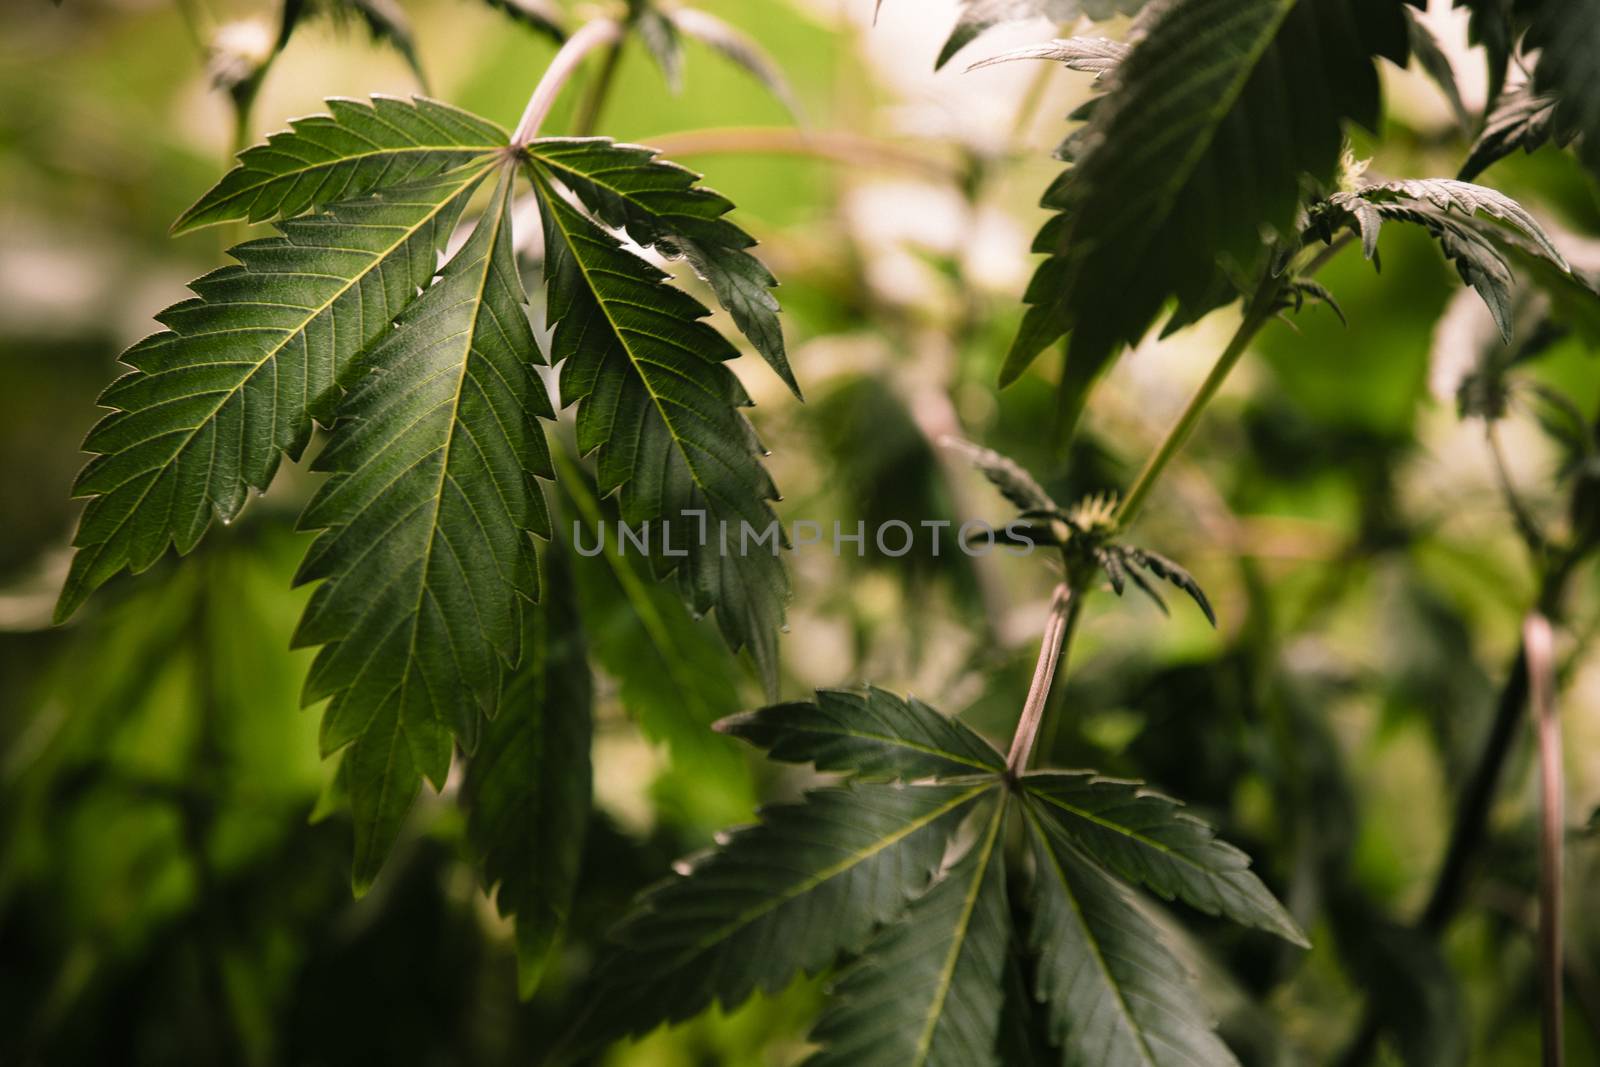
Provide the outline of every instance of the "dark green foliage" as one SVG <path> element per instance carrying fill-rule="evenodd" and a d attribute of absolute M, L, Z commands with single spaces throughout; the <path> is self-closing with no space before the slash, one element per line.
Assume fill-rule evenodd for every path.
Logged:
<path fill-rule="evenodd" d="M 971 818 L 960 859 L 943 863 L 937 881 L 911 904 L 902 918 L 877 934 L 832 988 L 830 1006 L 809 1037 L 823 1049 L 805 1062 L 810 1067 L 979 1067 L 999 1064 L 996 1049 L 1003 993 L 1002 978 L 1011 934 L 1006 895 L 1002 831 L 1008 806 L 1003 794 L 978 807 Z"/>
<path fill-rule="evenodd" d="M 478 750 L 467 760 L 460 798 L 467 813 L 467 835 L 486 890 L 495 890 L 497 908 L 503 916 L 515 916 L 521 991 L 526 998 L 537 988 L 548 958 L 571 910 L 591 805 L 592 682 L 568 563 L 560 552 L 551 552 L 545 596 L 539 606 L 526 612 L 522 662 L 506 686 L 497 715 L 485 725 Z"/>
<path fill-rule="evenodd" d="M 535 164 L 571 190 L 606 225 L 626 231 L 631 239 L 670 258 L 684 258 L 711 288 L 744 335 L 798 397 L 800 393 L 787 359 L 776 300 L 768 291 L 777 284 L 771 273 L 746 250 L 755 244 L 753 238 L 724 217 L 733 206 L 729 200 L 697 184 L 698 176 L 685 168 L 659 159 L 653 149 L 616 143 L 604 138 L 547 139 L 538 141 L 528 149 Z"/>
<path fill-rule="evenodd" d="M 379 869 L 424 776 L 442 789 L 456 736 L 470 752 L 476 745 L 483 716 L 494 714 L 505 670 L 520 661 L 523 604 L 538 595 L 538 569 L 529 532 L 549 537 L 551 524 L 536 477 L 554 476 L 538 419 L 554 416 L 534 366 L 540 359 L 525 313 L 509 228 L 511 174 L 503 172 L 486 215 L 442 274 L 363 361 L 366 370 L 340 405 L 334 438 L 315 463 L 332 474 L 304 511 L 302 527 L 321 530 L 296 578 L 319 582 L 295 637 L 297 645 L 323 645 L 306 683 L 306 703 L 332 697 L 324 717 L 323 748 L 329 754 L 349 745 L 342 764 L 357 827 L 356 884 L 364 889 Z"/>
<path fill-rule="evenodd" d="M 433 274 L 435 253 L 442 247 L 483 170 L 469 166 L 419 184 L 391 189 L 381 197 L 344 203 L 330 213 L 281 223 L 281 236 L 247 243 L 233 250 L 238 261 L 193 283 L 196 298 L 170 308 L 158 318 L 168 329 L 137 344 L 122 359 L 135 369 L 105 391 L 100 402 L 116 410 L 101 421 L 83 447 L 96 455 L 79 476 L 74 493 L 91 497 L 75 540 L 78 551 L 58 608 L 60 619 L 72 614 L 92 591 L 122 569 L 145 570 L 172 544 L 183 554 L 193 548 L 215 515 L 227 523 L 240 513 L 251 489 L 266 490 L 283 455 L 298 458 L 310 435 L 313 417 L 327 420 L 362 351 L 378 340 Z"/>
<path fill-rule="evenodd" d="M 1252 286 L 1267 260 L 1264 228 L 1287 237 L 1295 219 L 1303 174 L 1329 183 L 1339 158 L 1342 119 L 1375 126 L 1380 106 L 1372 57 L 1383 55 L 1403 63 L 1408 45 L 1400 4 L 1331 0 L 1189 0 L 1159 9 L 1094 109 L 1081 155 L 1045 195 L 1043 205 L 1059 212 L 1039 233 L 1034 249 L 1047 255 L 1027 293 L 1030 309 L 1002 371 L 1002 383 L 1013 382 L 1050 343 L 1071 332 L 1061 421 L 1070 430 L 1089 386 L 1122 346 L 1138 341 L 1170 299 L 1181 316 L 1215 304 L 1219 275 Z"/>
<path fill-rule="evenodd" d="M 755 437 L 738 409 L 749 402 L 736 378 L 722 365 L 738 352 L 701 320 L 708 312 L 698 302 L 666 284 L 666 275 L 621 247 L 615 239 L 571 206 L 540 175 L 537 185 L 545 230 L 553 361 L 561 363 L 562 399 L 578 403 L 579 449 L 597 452 L 600 492 L 621 491 L 621 513 L 628 523 L 679 523 L 673 551 L 684 556 L 653 555 L 652 563 L 666 573 L 675 569 L 686 598 L 699 613 L 716 609 L 719 626 L 733 648 L 747 647 L 769 689 L 776 685 L 776 639 L 788 583 L 777 554 L 721 552 L 720 532 L 726 524 L 736 538 L 745 526 L 760 532 L 776 520 L 769 503 L 778 493 L 758 459 Z M 708 524 L 705 538 L 695 532 L 696 512 Z M 662 525 L 654 536 L 667 538 L 671 527 Z"/>
<path fill-rule="evenodd" d="M 1530 85 L 1524 85 L 1501 96 L 1486 118 L 1482 129 L 1458 175 L 1461 180 L 1471 181 L 1494 163 L 1520 150 L 1530 153 L 1552 139 L 1558 97 L 1535 92 Z"/>
<path fill-rule="evenodd" d="M 1187 1054 L 1197 1062 L 1231 1062 L 1143 909 L 1107 867 L 1160 893 L 1304 945 L 1304 936 L 1234 851 L 1174 804 L 1133 784 L 1045 771 L 1012 778 L 976 735 L 921 703 L 871 691 L 818 693 L 816 703 L 776 705 L 730 721 L 724 729 L 771 750 L 773 757 L 856 775 L 844 786 L 811 792 L 802 804 L 765 809 L 760 825 L 735 832 L 645 898 L 614 935 L 619 949 L 600 969 L 593 1010 L 576 1035 L 578 1048 L 684 1019 L 715 1003 L 731 1009 L 757 990 L 776 991 L 800 971 L 811 973 L 850 956 L 811 1039 L 822 1046 L 812 1064 L 1000 1064 L 998 1048 L 1016 1043 L 1019 1007 L 1004 1008 L 1008 955 L 1027 960 L 1016 979 L 1048 1008 L 1050 1035 L 1070 1064 L 1184 1062 L 1160 1056 Z M 1033 871 L 1008 871 L 1003 831 L 1012 812 L 1020 812 L 1033 839 Z M 1021 877 L 1034 885 L 1031 930 L 1025 950 L 1013 932 L 1007 881 Z M 869 782 L 874 777 L 917 779 L 907 784 Z"/>
<path fill-rule="evenodd" d="M 1001 754 L 957 720 L 944 717 L 912 698 L 907 702 L 883 690 L 869 687 L 863 690 L 818 690 L 815 703 L 783 704 L 723 720 L 716 728 L 767 751 L 771 759 L 812 764 L 821 771 L 850 771 L 865 776 L 911 780 L 930 776 L 1001 772 L 1005 766 Z"/>
<path fill-rule="evenodd" d="M 1540 52 L 1531 83 L 1535 92 L 1557 96 L 1553 119 L 1555 136 L 1562 144 L 1574 137 L 1579 138 L 1579 155 L 1593 172 L 1600 173 L 1600 85 L 1595 76 L 1595 57 L 1600 51 L 1600 0 L 1540 0 L 1530 17 L 1523 47 Z"/>
<path fill-rule="evenodd" d="M 173 232 L 238 219 L 254 222 L 295 216 L 309 209 L 358 197 L 382 187 L 399 185 L 467 164 L 501 150 L 509 137 L 500 127 L 447 105 L 424 99 L 408 102 L 379 95 L 369 103 L 342 99 L 328 100 L 329 113 L 292 121 L 289 130 L 271 135 L 266 142 L 240 153 L 239 164 L 176 221 Z"/>

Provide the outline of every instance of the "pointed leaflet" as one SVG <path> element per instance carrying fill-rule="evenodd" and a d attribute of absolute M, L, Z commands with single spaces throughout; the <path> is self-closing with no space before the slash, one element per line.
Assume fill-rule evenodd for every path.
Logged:
<path fill-rule="evenodd" d="M 1217 838 L 1211 827 L 1182 811 L 1181 803 L 1144 788 L 1140 783 L 1100 778 L 1089 772 L 1042 772 L 1026 776 L 1023 786 L 1036 801 L 1035 808 L 1075 844 L 1126 879 L 1142 885 L 1166 899 L 1177 898 L 1206 913 L 1277 934 L 1296 945 L 1307 946 L 1303 932 L 1249 868 L 1248 856 Z"/>
<path fill-rule="evenodd" d="M 1163 935 L 1125 888 L 1085 858 L 1053 821 L 1041 816 L 1032 800 L 1023 801 L 1029 850 L 1033 860 L 1033 915 L 1028 941 L 1037 956 L 1034 987 L 1048 1013 L 1052 1040 L 1061 1046 L 1063 1067 L 1221 1067 L 1238 1062 L 1212 1031 L 1207 1013 L 1186 979 L 1184 968 L 1164 945 Z"/>
<path fill-rule="evenodd" d="M 313 418 L 327 419 L 358 355 L 388 332 L 389 324 L 435 272 L 436 259 L 482 171 L 468 167 L 372 198 L 339 205 L 329 214 L 282 223 L 281 236 L 249 242 L 232 250 L 239 264 L 217 270 L 192 284 L 196 297 L 166 310 L 158 318 L 168 329 L 135 345 L 122 359 L 136 369 L 115 382 L 100 399 L 115 410 L 92 430 L 83 447 L 96 454 L 77 479 L 74 493 L 90 497 L 74 541 L 78 548 L 57 612 L 65 619 L 100 585 L 124 568 L 139 572 L 151 565 L 171 544 L 185 554 L 199 541 L 214 513 L 228 522 L 242 510 L 250 489 L 265 490 L 283 455 L 297 459 L 311 432 Z"/>
<path fill-rule="evenodd" d="M 284 0 L 277 49 L 281 51 L 302 19 L 310 15 L 321 15 L 339 22 L 359 21 L 367 30 L 374 41 L 389 45 L 403 58 L 422 87 L 427 90 L 427 79 L 416 51 L 413 31 L 405 12 L 395 0 Z"/>
<path fill-rule="evenodd" d="M 1375 261 L 1379 231 L 1386 220 L 1410 222 L 1424 227 L 1435 237 L 1447 259 L 1455 264 L 1464 282 L 1477 291 L 1491 311 L 1505 339 L 1510 340 L 1512 272 L 1498 245 L 1506 244 L 1567 274 L 1569 265 L 1534 218 L 1512 199 L 1486 187 L 1451 179 L 1428 179 L 1387 182 L 1333 195 L 1312 210 L 1312 233 L 1326 239 L 1346 225 L 1360 233 L 1365 257 Z"/>
<path fill-rule="evenodd" d="M 565 27 L 565 15 L 554 0 L 485 0 L 489 5 L 498 9 L 511 18 L 548 37 L 558 44 L 564 43 L 567 38 Z"/>
<path fill-rule="evenodd" d="M 569 912 L 576 884 L 591 802 L 592 686 L 569 564 L 558 551 L 546 554 L 548 580 L 540 603 L 526 611 L 522 661 L 500 698 L 498 714 L 486 724 L 479 748 L 467 761 L 460 796 L 467 813 L 467 839 L 487 890 L 497 886 L 496 903 L 501 916 L 514 915 L 522 996 L 533 994 Z"/>
<path fill-rule="evenodd" d="M 1149 0 L 962 0 L 962 8 L 957 25 L 945 43 L 936 62 L 936 69 L 941 68 L 975 39 L 992 28 L 1006 22 L 1037 18 L 1050 20 L 1058 24 L 1069 23 L 1082 16 L 1098 20 L 1109 19 L 1117 15 L 1133 15 L 1143 7 Z"/>
<path fill-rule="evenodd" d="M 793 763 L 812 763 L 821 771 L 846 771 L 868 776 L 886 776 L 906 779 L 1004 772 L 1004 757 L 972 730 L 915 699 L 904 700 L 884 690 L 868 687 L 858 690 L 817 690 L 815 703 L 791 703 L 772 706 L 721 721 L 716 728 L 767 750 L 770 758 Z"/>
<path fill-rule="evenodd" d="M 1407 47 L 1406 26 L 1399 3 L 1341 0 L 1178 0 L 1162 6 L 1113 76 L 1111 89 L 1096 105 L 1072 167 L 1045 193 L 1044 206 L 1061 212 L 1041 229 L 1034 250 L 1047 254 L 1026 294 L 1030 308 L 1002 370 L 1002 382 L 1011 382 L 1053 341 L 1072 332 L 1062 403 L 1063 431 L 1070 431 L 1088 388 L 1121 347 L 1139 339 L 1171 298 L 1184 310 L 1215 300 L 1219 255 L 1232 263 L 1234 275 L 1251 276 L 1265 265 L 1264 227 L 1286 233 L 1294 222 L 1303 174 L 1330 181 L 1340 155 L 1343 118 L 1374 125 L 1379 113 L 1378 80 L 1370 57 L 1379 53 L 1403 62 Z"/>
<path fill-rule="evenodd" d="M 1531 85 L 1524 85 L 1502 95 L 1485 120 L 1481 131 L 1457 177 L 1466 182 L 1476 177 L 1494 163 L 1520 150 L 1531 154 L 1558 133 L 1554 120 L 1559 97 L 1534 92 Z M 1557 144 L 1564 146 L 1570 138 L 1566 136 L 1556 136 Z"/>
<path fill-rule="evenodd" d="M 685 257 L 698 275 L 707 282 L 741 331 L 798 398 L 800 391 L 789 365 L 778 315 L 779 305 L 769 290 L 777 284 L 765 267 L 747 251 L 756 241 L 723 216 L 734 207 L 725 197 L 697 185 L 698 174 L 658 158 L 653 149 L 616 143 L 604 138 L 548 138 L 535 141 L 528 150 L 535 165 L 571 190 L 586 207 L 610 227 L 626 230 L 631 239 L 670 258 Z"/>
<path fill-rule="evenodd" d="M 1102 75 L 1116 69 L 1127 56 L 1131 46 L 1123 42 L 1102 38 L 1081 36 L 1064 39 L 1056 39 L 1045 44 L 1014 49 L 971 64 L 967 69 L 971 71 L 1019 60 L 1042 60 L 1060 62 L 1070 70 L 1095 74 L 1097 82 Z"/>
<path fill-rule="evenodd" d="M 769 53 L 753 38 L 713 15 L 690 8 L 679 8 L 670 12 L 669 18 L 680 33 L 709 47 L 753 77 L 778 99 L 793 117 L 799 118 L 801 109 L 784 73 Z"/>
<path fill-rule="evenodd" d="M 840 953 L 860 949 L 877 926 L 900 915 L 908 899 L 925 888 L 961 818 L 995 790 L 995 784 L 906 786 L 858 783 L 809 793 L 802 803 L 765 808 L 759 825 L 739 830 L 668 882 L 649 893 L 614 935 L 622 947 L 602 966 L 594 1001 L 598 1006 L 580 1030 L 593 1043 L 647 1032 L 662 1023 L 686 1020 L 715 1002 L 731 1010 L 757 991 L 776 993 L 801 972 L 812 973 L 832 964 Z"/>
<path fill-rule="evenodd" d="M 1007 800 L 1003 793 L 974 816 L 976 837 L 899 921 L 879 932 L 830 992 L 830 1005 L 809 1036 L 824 1049 L 805 1061 L 804 1067 L 1001 1067 L 996 1053 L 1004 994 L 1004 976 L 1011 933 L 1002 836 Z"/>
<path fill-rule="evenodd" d="M 322 530 L 310 548 L 296 581 L 320 581 L 296 632 L 296 645 L 322 645 L 305 686 L 306 702 L 332 697 L 323 721 L 324 752 L 342 749 L 356 824 L 356 885 L 364 888 L 380 866 L 424 775 L 441 788 L 451 760 L 453 732 L 471 750 L 483 712 L 492 710 L 504 667 L 518 660 L 523 602 L 537 591 L 537 569 L 529 531 L 547 535 L 550 523 L 535 475 L 550 477 L 550 460 L 537 418 L 553 416 L 533 363 L 538 359 L 514 259 L 509 222 L 510 171 L 504 171 L 490 206 L 463 248 L 364 362 L 370 369 L 345 396 L 332 440 L 315 465 L 332 473 L 302 515 L 302 527 Z"/>
<path fill-rule="evenodd" d="M 676 571 L 686 599 L 698 613 L 715 609 L 720 629 L 732 648 L 748 647 L 769 692 L 776 688 L 778 631 L 782 624 L 788 581 L 777 552 L 777 520 L 769 504 L 778 494 L 757 456 L 759 445 L 738 408 L 749 401 L 725 363 L 738 352 L 702 319 L 708 312 L 697 301 L 665 283 L 666 275 L 632 253 L 563 199 L 536 169 L 534 179 L 544 225 L 553 362 L 561 364 L 560 391 L 564 403 L 578 402 L 577 433 L 580 450 L 596 453 L 599 491 L 621 490 L 621 517 L 631 525 L 651 524 L 652 564 L 661 574 Z M 770 552 L 758 545 L 742 551 L 743 531 L 762 532 L 773 529 Z"/>
<path fill-rule="evenodd" d="M 174 233 L 232 220 L 258 221 L 293 216 L 312 208 L 352 198 L 390 186 L 416 181 L 504 150 L 509 138 L 498 126 L 447 105 L 421 97 L 410 102 L 376 95 L 370 103 L 345 99 L 328 99 L 329 113 L 291 121 L 289 130 L 270 135 L 265 143 L 241 152 L 238 165 L 174 223 Z"/>
<path fill-rule="evenodd" d="M 1600 0 L 1536 0 L 1523 47 L 1539 52 L 1533 76 L 1533 89 L 1559 98 L 1554 115 L 1555 128 L 1564 143 L 1576 135 L 1580 140 L 1578 155 L 1593 172 L 1600 173 L 1600 80 L 1595 77 L 1595 56 L 1600 53 Z"/>
<path fill-rule="evenodd" d="M 1023 512 L 1060 511 L 1059 506 L 1025 468 L 1005 455 L 952 436 L 948 436 L 939 441 L 942 445 L 964 455 L 1006 499 Z"/>

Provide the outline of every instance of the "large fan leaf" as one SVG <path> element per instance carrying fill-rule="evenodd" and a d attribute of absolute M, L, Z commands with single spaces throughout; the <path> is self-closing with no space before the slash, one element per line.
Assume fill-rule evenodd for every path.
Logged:
<path fill-rule="evenodd" d="M 549 553 L 546 586 L 540 604 L 526 612 L 522 662 L 500 699 L 498 714 L 486 724 L 478 751 L 467 761 L 460 797 L 467 811 L 467 834 L 486 889 L 497 886 L 496 903 L 502 916 L 514 915 L 522 995 L 529 996 L 537 987 L 550 952 L 567 918 L 577 881 L 591 798 L 592 685 L 571 575 L 561 553 Z"/>
<path fill-rule="evenodd" d="M 720 629 L 732 648 L 747 647 L 769 691 L 776 689 L 778 631 L 782 624 L 787 578 L 774 541 L 770 551 L 744 549 L 743 530 L 764 532 L 778 523 L 769 503 L 778 493 L 756 455 L 760 447 L 739 409 L 749 399 L 725 364 L 738 351 L 704 321 L 705 307 L 665 282 L 667 276 L 631 252 L 560 196 L 537 169 L 533 175 L 544 222 L 553 361 L 561 363 L 560 387 L 563 403 L 578 402 L 577 431 L 580 449 L 597 454 L 599 490 L 604 494 L 620 489 L 622 518 L 631 525 L 651 524 L 657 543 L 650 560 L 660 574 L 677 572 L 687 600 L 697 612 L 716 610 Z"/>
<path fill-rule="evenodd" d="M 1329 182 L 1340 157 L 1343 118 L 1375 125 L 1380 107 L 1374 53 L 1404 61 L 1408 34 L 1399 3 L 1343 0 L 1176 0 L 1154 11 L 1147 30 L 1113 74 L 1110 92 L 1098 101 L 1073 166 L 1045 195 L 1043 205 L 1061 212 L 1042 229 L 1034 247 L 1048 256 L 1026 293 L 1030 308 L 1003 368 L 1002 381 L 1011 382 L 1053 341 L 1072 332 L 1062 399 L 1063 430 L 1070 430 L 1089 386 L 1123 345 L 1139 340 L 1168 301 L 1176 298 L 1181 313 L 1215 305 L 1220 257 L 1232 267 L 1227 276 L 1248 276 L 1265 267 L 1264 228 L 1287 234 L 1294 223 L 1303 174 Z"/>
<path fill-rule="evenodd" d="M 876 927 L 897 917 L 937 870 L 956 825 L 997 787 L 992 784 L 905 786 L 860 783 L 810 793 L 802 803 L 765 809 L 760 824 L 737 832 L 648 896 L 616 934 L 623 948 L 603 966 L 594 1003 L 600 1005 L 584 1024 L 584 1035 L 594 1041 L 645 1033 L 659 1024 L 687 1019 L 715 1002 L 732 1009 L 757 991 L 776 992 L 801 972 L 813 973 L 833 963 L 841 952 L 859 950 Z"/>
<path fill-rule="evenodd" d="M 809 1036 L 823 1049 L 805 1062 L 810 1067 L 999 1067 L 997 1051 L 1010 932 L 1002 833 L 1007 805 L 1003 794 L 979 812 L 975 839 L 898 921 L 880 932 L 832 990 L 830 1007 Z"/>
<path fill-rule="evenodd" d="M 669 257 L 683 257 L 709 285 L 738 328 L 797 396 L 801 393 L 788 362 L 778 314 L 779 305 L 769 290 L 777 283 L 765 267 L 747 251 L 756 241 L 724 216 L 734 205 L 721 195 L 697 185 L 698 174 L 658 158 L 654 149 L 616 143 L 604 138 L 548 138 L 535 141 L 528 150 L 536 165 L 570 189 L 589 210 L 612 228 L 626 230 L 630 238 Z"/>
<path fill-rule="evenodd" d="M 1224 916 L 1242 924 L 1266 930 L 1301 946 L 1308 945 L 1302 931 L 1250 869 L 1247 855 L 1216 838 L 1212 827 L 1182 812 L 1181 803 L 1143 788 L 1139 783 L 1100 778 L 1090 773 L 1043 772 L 1027 776 L 1023 786 L 1038 802 L 1037 806 L 1071 841 L 1126 879 L 1141 884 L 1169 900 L 1178 898 L 1208 914 Z"/>
<path fill-rule="evenodd" d="M 549 521 L 535 475 L 551 477 L 550 460 L 537 418 L 553 414 L 533 364 L 540 358 L 526 316 L 509 227 L 510 173 L 503 172 L 492 203 L 465 246 L 365 362 L 372 370 L 353 385 L 340 409 L 335 435 L 315 465 L 333 473 L 308 506 L 301 525 L 321 530 L 296 579 L 320 582 L 296 633 L 297 645 L 322 645 L 306 685 L 306 701 L 333 697 L 323 719 L 323 745 L 328 753 L 348 745 L 344 758 L 357 832 L 356 883 L 361 888 L 375 875 L 424 776 L 441 788 L 451 760 L 453 733 L 471 750 L 484 712 L 493 710 L 504 666 L 518 662 L 523 601 L 537 592 L 537 569 L 529 531 L 548 535 Z"/>
<path fill-rule="evenodd" d="M 912 779 L 936 776 L 1001 773 L 1005 767 L 1004 757 L 968 727 L 913 698 L 905 700 L 873 686 L 857 690 L 817 690 L 815 703 L 785 703 L 729 718 L 717 724 L 718 729 L 767 750 L 771 758 L 788 762 L 814 764 L 818 770 Z"/>
<path fill-rule="evenodd" d="M 298 459 L 316 418 L 327 419 L 357 357 L 386 333 L 392 320 L 434 274 L 437 256 L 483 170 L 468 166 L 430 180 L 336 207 L 330 214 L 284 222 L 279 237 L 250 242 L 232 250 L 239 262 L 194 282 L 197 297 L 168 309 L 157 318 L 169 329 L 136 345 L 122 359 L 136 369 L 113 384 L 100 399 L 115 410 L 90 433 L 84 450 L 97 454 L 80 475 L 74 492 L 90 496 L 75 542 L 79 548 L 58 608 L 58 618 L 70 615 L 93 590 L 125 567 L 136 572 L 149 567 L 171 543 L 185 554 L 198 542 L 215 512 L 226 523 L 245 506 L 249 489 L 265 490 L 284 454 Z"/>
<path fill-rule="evenodd" d="M 270 135 L 266 143 L 249 148 L 239 156 L 239 164 L 174 223 L 175 232 L 233 220 L 257 221 L 294 216 L 312 208 L 359 196 L 385 187 L 417 181 L 503 150 L 510 138 L 499 126 L 447 105 L 422 97 L 410 102 L 377 95 L 370 103 L 337 98 L 327 101 L 330 113 L 292 121 L 289 130 Z"/>
<path fill-rule="evenodd" d="M 1037 956 L 1035 990 L 1048 1010 L 1052 1039 L 1062 1047 L 1064 1067 L 1221 1067 L 1238 1062 L 1211 1030 L 1206 1011 L 1186 982 L 1184 968 L 1165 946 L 1162 933 L 1125 888 L 1088 860 L 1053 820 L 1038 813 L 1031 801 L 1024 804 L 1030 853 L 1034 861 L 1033 916 L 1028 942 Z"/>

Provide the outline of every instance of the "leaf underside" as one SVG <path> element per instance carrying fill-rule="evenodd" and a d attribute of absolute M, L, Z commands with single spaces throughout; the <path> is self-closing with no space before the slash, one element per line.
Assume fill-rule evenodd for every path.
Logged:
<path fill-rule="evenodd" d="M 1113 75 L 1108 93 L 1097 101 L 1072 166 L 1045 194 L 1043 205 L 1058 212 L 1036 238 L 1035 251 L 1047 254 L 1025 296 L 1030 307 L 1004 366 L 1001 381 L 1012 382 L 1048 345 L 1071 332 L 1061 405 L 1062 430 L 1071 431 L 1089 387 L 1123 346 L 1138 341 L 1168 302 L 1176 300 L 1179 316 L 1216 306 L 1219 280 L 1258 273 L 1266 263 L 1265 229 L 1287 235 L 1295 218 L 1303 174 L 1328 183 L 1340 158 L 1343 119 L 1374 127 L 1380 108 L 1374 54 L 1405 61 L 1408 32 L 1399 5 L 1341 0 L 1191 0 L 1160 9 Z"/>

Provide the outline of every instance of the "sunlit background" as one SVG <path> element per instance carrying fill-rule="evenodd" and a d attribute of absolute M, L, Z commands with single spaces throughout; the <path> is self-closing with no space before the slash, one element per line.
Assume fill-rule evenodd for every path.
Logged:
<path fill-rule="evenodd" d="M 305 592 L 288 586 L 303 541 L 292 522 L 314 479 L 299 468 L 186 560 L 116 581 L 67 628 L 48 627 L 77 508 L 68 491 L 116 357 L 245 231 L 222 227 L 169 238 L 169 223 L 222 173 L 235 146 L 231 105 L 211 82 L 229 56 L 271 46 L 276 4 L 202 0 L 9 0 L 0 19 L 0 1063 L 499 1064 L 535 1062 L 560 1032 L 607 927 L 672 861 L 806 780 L 763 764 L 706 724 L 761 699 L 752 675 L 664 589 L 647 598 L 671 638 L 663 649 L 603 566 L 577 575 L 598 675 L 595 818 L 569 939 L 538 998 L 520 1004 L 509 934 L 462 859 L 460 814 L 428 791 L 375 891 L 357 903 L 348 890 L 350 833 L 317 752 L 317 711 L 298 708 L 307 655 L 286 650 Z M 1397 231 L 1384 237 L 1382 275 L 1350 251 L 1324 273 L 1350 324 L 1320 305 L 1266 331 L 1153 503 L 1139 538 L 1190 565 L 1219 607 L 1216 632 L 1185 602 L 1165 621 L 1148 603 L 1097 597 L 1073 656 L 1054 762 L 1150 779 L 1222 825 L 1299 914 L 1326 914 L 1309 955 L 1199 923 L 1182 943 L 1246 1063 L 1325 1063 L 1382 975 L 1489 1065 L 1535 1062 L 1532 775 L 1524 752 L 1494 817 L 1501 832 L 1468 918 L 1444 945 L 1460 984 L 1431 983 L 1439 962 L 1380 925 L 1416 911 L 1439 857 L 1453 793 L 1484 726 L 1534 588 L 1479 423 L 1457 418 L 1454 386 L 1493 334 L 1488 318 L 1424 239 Z M 935 75 L 955 0 L 866 0 L 696 0 L 764 45 L 795 89 L 803 130 L 771 92 L 693 43 L 681 93 L 671 94 L 646 56 L 629 50 L 599 131 L 663 148 L 732 199 L 778 278 L 803 407 L 757 359 L 739 361 L 789 520 L 1005 519 L 1000 499 L 934 441 L 951 432 L 998 447 L 1032 467 L 1062 499 L 1126 483 L 1233 329 L 1232 311 L 1131 353 L 1096 393 L 1084 432 L 1065 459 L 1051 445 L 1053 358 L 1003 394 L 994 385 L 1034 261 L 1028 250 L 1067 114 L 1088 92 L 1087 76 L 1025 62 L 964 74 L 968 61 L 1054 35 L 1044 22 L 997 29 Z M 1054 575 L 1040 559 L 848 555 L 798 554 L 783 693 L 864 681 L 916 694 L 1003 740 L 1020 707 Z M 511 127 L 555 46 L 479 0 L 403 0 L 430 94 Z M 1600 673 L 1585 641 L 1568 639 L 1563 703 L 1569 780 L 1572 1063 L 1600 1063 L 1600 941 L 1589 874 L 1600 853 L 1585 827 L 1600 800 Z M 252 140 L 335 97 L 420 91 L 404 58 L 355 27 L 316 18 L 303 26 L 267 78 L 252 115 Z M 802 1059 L 820 980 L 613 1051 L 613 1065 L 788 1065 Z M 1576 263 L 1600 266 L 1600 200 L 1570 156 L 1548 149 L 1496 165 L 1489 179 L 1530 205 Z M 1370 174 L 1454 174 L 1466 146 L 1446 97 L 1422 75 L 1385 69 L 1390 124 Z M 1500 427 L 1513 478 L 1531 508 L 1557 516 L 1556 453 L 1527 411 Z M 1535 371 L 1595 413 L 1600 366 L 1575 340 L 1562 343 Z M 1436 9 L 1431 21 L 1457 62 L 1468 107 L 1484 95 L 1461 17 Z M 1598 607 L 1587 575 L 1571 606 L 1572 630 L 1588 635 Z M 568 91 L 546 129 L 564 132 L 577 91 Z"/>

